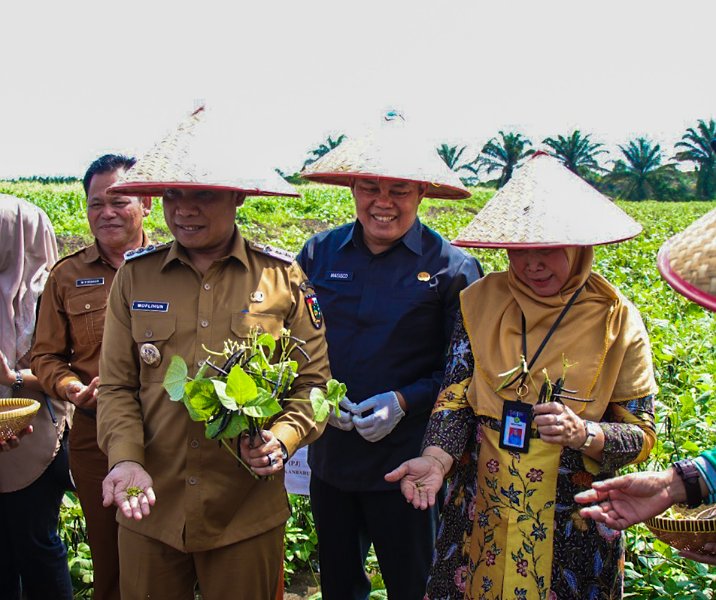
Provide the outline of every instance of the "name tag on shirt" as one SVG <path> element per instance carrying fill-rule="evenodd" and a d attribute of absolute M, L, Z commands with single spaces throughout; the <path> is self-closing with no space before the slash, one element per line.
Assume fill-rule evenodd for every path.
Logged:
<path fill-rule="evenodd" d="M 136 311 L 163 312 L 168 312 L 169 303 L 165 302 L 134 301 L 133 301 L 131 310 Z"/>
<path fill-rule="evenodd" d="M 351 272 L 330 271 L 328 274 L 328 280 L 348 281 L 352 281 L 353 277 L 353 273 Z"/>
<path fill-rule="evenodd" d="M 76 287 L 84 287 L 91 286 L 104 285 L 105 281 L 104 277 L 98 277 L 100 278 L 80 279 L 76 280 Z"/>

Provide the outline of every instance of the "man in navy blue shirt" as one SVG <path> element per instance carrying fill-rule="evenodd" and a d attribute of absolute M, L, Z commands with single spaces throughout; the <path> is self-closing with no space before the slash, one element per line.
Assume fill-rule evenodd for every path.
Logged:
<path fill-rule="evenodd" d="M 419 453 L 426 425 L 442 381 L 445 352 L 451 334 L 461 290 L 482 275 L 479 263 L 420 222 L 416 212 L 424 196 L 455 198 L 470 196 L 458 179 L 439 159 L 432 148 L 407 174 L 400 165 L 406 142 L 402 123 L 387 123 L 383 131 L 367 140 L 350 140 L 303 172 L 308 179 L 350 186 L 355 200 L 357 221 L 311 237 L 297 258 L 313 285 L 325 319 L 331 369 L 335 378 L 346 383 L 348 391 L 339 416 L 332 415 L 323 436 L 310 446 L 311 500 L 318 533 L 322 598 L 326 600 L 366 600 L 371 587 L 363 566 L 372 541 L 390 599 L 422 600 L 431 561 L 438 510 L 418 511 L 404 501 L 397 486 L 385 482 L 382 475 Z"/>

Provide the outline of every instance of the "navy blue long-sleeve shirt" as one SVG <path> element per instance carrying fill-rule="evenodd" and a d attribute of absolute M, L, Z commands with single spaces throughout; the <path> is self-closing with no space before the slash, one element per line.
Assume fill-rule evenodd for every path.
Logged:
<path fill-rule="evenodd" d="M 380 392 L 400 391 L 407 405 L 406 414 L 391 433 L 378 442 L 367 442 L 354 429 L 347 432 L 328 426 L 322 436 L 309 447 L 309 462 L 314 476 L 347 491 L 391 489 L 397 485 L 384 482 L 383 475 L 405 460 L 417 456 L 430 413 L 442 382 L 446 349 L 451 335 L 461 290 L 480 277 L 481 269 L 477 260 L 451 245 L 439 235 L 417 220 L 397 244 L 383 253 L 373 255 L 363 242 L 362 227 L 358 221 L 312 236 L 296 258 L 314 286 L 325 321 L 331 370 L 334 377 L 347 385 L 347 397 L 356 404 Z"/>

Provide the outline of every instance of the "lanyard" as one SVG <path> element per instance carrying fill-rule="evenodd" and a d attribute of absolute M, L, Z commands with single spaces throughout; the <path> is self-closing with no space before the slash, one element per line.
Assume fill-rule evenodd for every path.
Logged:
<path fill-rule="evenodd" d="M 504 387 L 508 387 L 518 381 L 521 386 L 527 376 L 529 371 L 533 366 L 539 356 L 549 340 L 554 333 L 581 292 L 587 283 L 585 282 L 574 292 L 556 320 L 552 325 L 547 333 L 527 366 L 527 371 L 519 374 L 514 378 Z M 527 360 L 526 320 L 523 313 L 521 313 L 522 333 L 522 345 L 523 355 Z"/>

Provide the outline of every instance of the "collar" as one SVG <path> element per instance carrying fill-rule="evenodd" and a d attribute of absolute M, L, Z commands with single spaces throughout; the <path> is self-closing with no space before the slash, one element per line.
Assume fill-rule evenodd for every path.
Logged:
<path fill-rule="evenodd" d="M 86 247 L 83 257 L 84 262 L 88 264 L 101 260 L 111 266 L 111 264 L 102 251 L 96 237 L 93 243 Z M 150 241 L 145 231 L 142 229 L 142 241 L 139 247 L 145 247 L 149 245 Z"/>
<path fill-rule="evenodd" d="M 226 257 L 235 259 L 248 268 L 249 263 L 247 253 L 246 244 L 237 226 L 235 225 L 232 245 Z M 191 260 L 188 255 L 185 248 L 179 244 L 176 240 L 174 240 L 162 264 L 162 271 L 168 265 L 173 262 L 178 261 L 185 263 L 191 264 Z"/>
<path fill-rule="evenodd" d="M 412 252 L 418 256 L 422 256 L 422 238 L 423 226 L 418 217 L 416 215 L 416 219 L 410 228 L 398 242 L 401 243 Z M 356 247 L 365 247 L 363 239 L 363 227 L 357 219 L 346 232 L 344 238 L 338 246 L 338 250 L 342 250 L 350 241 Z M 393 248 L 399 244 L 396 243 Z"/>

